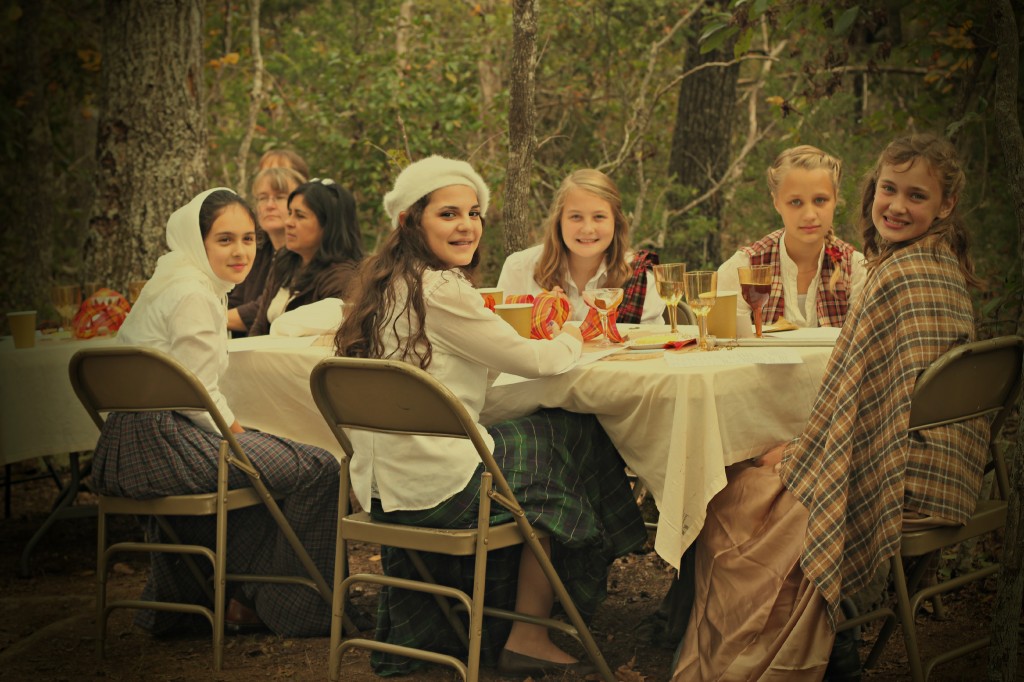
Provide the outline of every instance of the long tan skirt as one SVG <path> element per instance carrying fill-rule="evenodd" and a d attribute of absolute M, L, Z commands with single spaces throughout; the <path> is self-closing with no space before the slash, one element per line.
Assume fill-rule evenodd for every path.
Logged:
<path fill-rule="evenodd" d="M 729 484 L 709 503 L 707 519 L 697 542 L 695 601 L 672 681 L 822 680 L 835 636 L 827 620 L 826 603 L 814 585 L 805 578 L 799 564 L 808 517 L 807 510 L 783 486 L 780 478 L 772 469 L 740 464 L 728 469 Z"/>

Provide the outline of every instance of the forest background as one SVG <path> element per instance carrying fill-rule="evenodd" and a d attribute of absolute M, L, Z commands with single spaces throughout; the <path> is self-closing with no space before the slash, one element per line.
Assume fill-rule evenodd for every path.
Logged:
<path fill-rule="evenodd" d="M 858 245 L 859 181 L 888 141 L 904 132 L 931 131 L 950 135 L 965 158 L 969 189 L 960 203 L 973 237 L 973 253 L 986 288 L 977 294 L 982 337 L 1012 331 L 1021 315 L 1021 282 L 1013 204 L 991 107 L 997 61 L 993 20 L 987 0 L 875 0 L 864 2 L 614 0 L 535 2 L 535 141 L 524 215 L 509 226 L 505 205 L 511 98 L 521 74 L 513 69 L 515 7 L 512 0 L 303 0 L 25 1 L 4 0 L 0 12 L 2 178 L 7 214 L 0 243 L 0 310 L 35 308 L 54 320 L 47 296 L 50 285 L 99 281 L 116 289 L 152 273 L 169 213 L 205 187 L 225 185 L 247 195 L 256 160 L 267 148 L 290 147 L 306 157 L 315 176 L 332 177 L 356 195 L 366 246 L 371 250 L 388 227 L 380 201 L 404 163 L 435 153 L 469 159 L 495 190 L 487 225 L 481 283 L 493 284 L 508 248 L 533 243 L 554 190 L 569 171 L 586 166 L 603 169 L 619 184 L 633 228 L 633 244 L 658 250 L 663 262 L 685 261 L 690 268 L 718 266 L 739 245 L 780 226 L 765 185 L 764 170 L 778 152 L 795 144 L 812 143 L 841 158 L 846 169 L 836 233 Z"/>

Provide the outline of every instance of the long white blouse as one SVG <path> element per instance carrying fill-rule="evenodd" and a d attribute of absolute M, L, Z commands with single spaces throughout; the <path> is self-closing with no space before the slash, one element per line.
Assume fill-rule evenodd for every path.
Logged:
<path fill-rule="evenodd" d="M 823 248 L 820 254 L 815 275 L 808 287 L 806 295 L 799 294 L 797 281 L 798 266 L 787 253 L 784 235 L 780 241 L 781 265 L 781 276 L 783 281 L 784 315 L 786 320 L 800 327 L 818 327 L 816 302 L 820 281 L 822 260 L 825 256 Z M 738 274 L 739 267 L 750 266 L 750 257 L 740 249 L 718 268 L 718 290 L 737 292 L 737 315 L 750 315 L 750 308 L 739 294 L 740 288 Z M 866 279 L 865 257 L 860 251 L 854 251 L 851 255 L 851 267 L 850 304 L 859 297 Z"/>
<path fill-rule="evenodd" d="M 538 294 L 544 290 L 534 279 L 534 272 L 543 250 L 543 245 L 537 245 L 508 256 L 503 266 L 497 285 L 506 296 L 514 294 Z M 645 324 L 660 324 L 665 307 L 664 303 L 657 293 L 656 281 L 652 272 L 648 272 L 646 294 L 641 322 Z M 583 321 L 586 317 L 589 309 L 583 301 L 582 294 L 570 277 L 565 277 L 566 284 L 565 291 L 570 303 L 570 320 Z M 607 278 L 607 265 L 603 261 L 598 271 L 592 279 L 587 283 L 586 288 L 602 288 Z"/>
<path fill-rule="evenodd" d="M 582 343 L 564 333 L 551 340 L 532 340 L 521 337 L 505 322 L 485 307 L 481 296 L 467 279 L 455 271 L 427 270 L 423 278 L 426 333 L 432 345 L 432 360 L 426 371 L 446 386 L 462 401 L 484 439 L 493 450 L 493 440 L 478 420 L 488 386 L 488 372 L 492 369 L 531 378 L 556 374 L 572 366 L 581 355 Z M 469 440 L 381 434 L 364 431 L 352 431 L 354 454 L 350 466 L 351 482 L 358 500 L 364 508 L 369 508 L 371 498 L 379 498 L 384 511 L 429 509 L 465 488 L 481 460 Z M 409 338 L 413 321 L 402 315 L 385 326 L 384 348 L 389 353 L 399 347 L 399 339 Z M 405 294 L 399 291 L 395 309 L 404 308 Z"/>
<path fill-rule="evenodd" d="M 179 279 L 169 285 L 156 296 L 139 301 L 131 311 L 118 333 L 118 343 L 150 347 L 169 354 L 194 373 L 204 386 L 229 426 L 235 421 L 235 417 L 219 387 L 219 381 L 228 368 L 228 352 L 225 302 L 198 281 Z M 206 413 L 185 413 L 202 429 L 215 433 L 220 432 Z"/>

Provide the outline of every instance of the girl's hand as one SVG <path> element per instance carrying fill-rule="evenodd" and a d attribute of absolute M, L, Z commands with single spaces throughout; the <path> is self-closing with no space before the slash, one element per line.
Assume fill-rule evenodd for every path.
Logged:
<path fill-rule="evenodd" d="M 756 460 L 757 466 L 764 467 L 773 467 L 781 462 L 785 449 L 789 442 L 785 442 L 777 445 L 767 451 L 766 453 Z"/>
<path fill-rule="evenodd" d="M 560 334 L 567 334 L 578 340 L 581 343 L 583 343 L 583 338 L 579 327 L 572 325 L 566 325 L 557 330 L 551 329 L 554 327 L 555 323 L 551 322 L 549 327 L 552 331 L 552 338 L 556 337 Z"/>

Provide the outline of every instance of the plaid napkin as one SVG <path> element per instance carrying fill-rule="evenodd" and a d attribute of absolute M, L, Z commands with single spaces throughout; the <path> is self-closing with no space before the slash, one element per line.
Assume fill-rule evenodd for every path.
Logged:
<path fill-rule="evenodd" d="M 529 295 L 510 295 L 506 297 L 505 303 L 532 303 L 534 307 L 531 322 L 531 339 L 552 339 L 552 334 L 548 326 L 552 321 L 560 328 L 569 317 L 569 304 L 566 298 L 557 296 L 548 292 L 543 292 L 537 296 Z M 584 340 L 591 340 L 602 335 L 599 315 L 596 310 L 590 309 L 586 318 L 580 326 L 580 330 Z M 625 341 L 616 328 L 615 322 L 617 310 L 609 314 L 609 330 L 610 340 L 616 343 Z"/>
<path fill-rule="evenodd" d="M 481 294 L 485 307 L 489 309 L 491 312 L 495 312 L 495 307 L 496 303 L 493 294 Z"/>
<path fill-rule="evenodd" d="M 126 298 L 116 291 L 108 288 L 103 288 L 96 291 L 84 300 L 72 323 L 73 331 L 75 338 L 84 339 L 92 338 L 98 335 L 101 329 L 105 328 L 107 332 L 117 331 L 121 326 L 131 307 Z"/>

